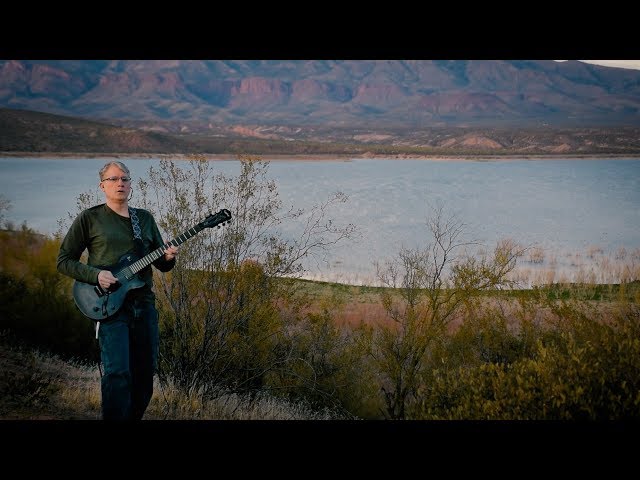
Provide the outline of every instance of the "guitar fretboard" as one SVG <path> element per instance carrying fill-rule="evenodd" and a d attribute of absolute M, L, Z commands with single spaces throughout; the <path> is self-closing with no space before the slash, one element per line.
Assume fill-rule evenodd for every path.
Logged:
<path fill-rule="evenodd" d="M 143 269 L 162 256 L 169 245 L 178 246 L 204 229 L 203 225 L 199 223 L 173 239 L 161 247 L 156 249 L 127 267 L 123 269 L 120 273 L 124 274 L 128 279 Z"/>

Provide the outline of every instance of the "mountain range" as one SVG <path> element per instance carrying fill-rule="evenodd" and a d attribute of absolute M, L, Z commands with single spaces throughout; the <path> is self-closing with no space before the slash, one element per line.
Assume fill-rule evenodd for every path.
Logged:
<path fill-rule="evenodd" d="M 640 126 L 640 71 L 607 67 L 574 61 L 558 62 L 546 60 L 187 60 L 0 60 L 0 107 L 36 111 L 132 125 L 150 131 L 186 130 L 205 133 L 221 127 L 255 128 L 342 128 L 425 129 L 439 127 L 595 127 Z"/>

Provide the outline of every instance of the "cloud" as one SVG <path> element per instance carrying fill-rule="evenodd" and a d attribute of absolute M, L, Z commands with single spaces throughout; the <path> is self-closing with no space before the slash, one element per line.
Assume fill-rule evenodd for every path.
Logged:
<path fill-rule="evenodd" d="M 613 67 L 632 69 L 640 69 L 640 60 L 580 60 L 583 62 L 595 64 L 604 66 Z"/>

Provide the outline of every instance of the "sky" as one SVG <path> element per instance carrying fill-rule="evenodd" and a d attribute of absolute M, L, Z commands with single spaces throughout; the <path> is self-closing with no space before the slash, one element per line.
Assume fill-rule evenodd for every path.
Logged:
<path fill-rule="evenodd" d="M 625 68 L 634 69 L 640 69 L 640 60 L 580 60 L 583 62 L 591 63 L 600 65 L 604 66 Z"/>

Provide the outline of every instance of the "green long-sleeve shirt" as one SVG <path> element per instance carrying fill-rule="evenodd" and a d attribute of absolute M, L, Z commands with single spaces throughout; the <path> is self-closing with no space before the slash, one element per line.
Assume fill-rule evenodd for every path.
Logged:
<path fill-rule="evenodd" d="M 98 284 L 97 277 L 100 271 L 118 263 L 122 256 L 129 253 L 136 253 L 133 237 L 131 219 L 117 214 L 104 203 L 82 211 L 72 224 L 61 245 L 57 260 L 57 271 L 82 282 L 93 284 Z M 148 210 L 136 209 L 138 219 L 144 246 L 144 256 L 165 244 L 162 238 L 154 218 Z M 150 267 L 146 267 L 137 274 L 146 283 L 145 287 L 133 290 L 152 299 L 153 275 Z M 163 272 L 171 270 L 175 264 L 175 259 L 167 262 L 162 255 L 152 263 L 159 270 Z M 80 262 L 80 258 L 85 249 L 89 250 L 87 264 Z"/>

